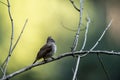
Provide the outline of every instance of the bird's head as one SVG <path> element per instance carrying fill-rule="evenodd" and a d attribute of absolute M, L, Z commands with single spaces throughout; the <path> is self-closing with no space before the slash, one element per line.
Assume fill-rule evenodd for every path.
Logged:
<path fill-rule="evenodd" d="M 47 39 L 47 43 L 50 42 L 54 42 L 55 44 L 54 38 L 53 40 L 51 36 L 50 35 Z"/>

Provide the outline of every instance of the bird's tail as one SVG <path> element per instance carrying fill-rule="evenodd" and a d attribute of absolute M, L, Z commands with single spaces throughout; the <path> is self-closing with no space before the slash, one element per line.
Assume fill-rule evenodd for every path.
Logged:
<path fill-rule="evenodd" d="M 34 60 L 33 65 L 37 60 L 36 58 L 35 61 Z"/>

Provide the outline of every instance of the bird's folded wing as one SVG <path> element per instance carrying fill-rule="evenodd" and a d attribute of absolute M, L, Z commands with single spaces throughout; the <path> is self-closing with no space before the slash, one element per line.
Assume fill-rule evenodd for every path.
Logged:
<path fill-rule="evenodd" d="M 37 59 L 39 59 L 45 56 L 46 54 L 47 56 L 47 52 L 48 54 L 51 50 L 52 52 L 52 46 L 51 45 L 47 45 L 47 44 L 43 46 L 40 50 L 37 55 Z"/>

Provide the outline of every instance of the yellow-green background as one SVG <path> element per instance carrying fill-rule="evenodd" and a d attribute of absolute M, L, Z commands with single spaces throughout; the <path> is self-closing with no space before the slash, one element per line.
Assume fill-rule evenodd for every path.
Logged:
<path fill-rule="evenodd" d="M 11 8 L 11 13 L 13 18 L 14 24 L 14 44 L 18 37 L 26 19 L 28 18 L 28 22 L 20 40 L 13 53 L 9 62 L 8 69 L 8 74 L 20 69 L 31 64 L 34 60 L 36 56 L 37 53 L 42 45 L 44 45 L 48 36 L 52 36 L 55 39 L 57 47 L 57 51 L 55 55 L 54 54 L 55 57 L 65 52 L 69 52 L 73 42 L 75 34 L 75 32 L 67 30 L 68 29 L 63 28 L 63 25 L 71 29 L 77 29 L 78 24 L 79 20 L 79 12 L 76 11 L 73 7 L 69 0 L 10 0 Z M 75 65 L 75 59 L 72 57 L 68 57 L 55 62 L 36 67 L 29 71 L 23 73 L 11 79 L 12 80 L 68 80 L 72 79 L 72 75 L 73 75 L 72 69 Z M 104 1 L 101 1 L 97 0 L 97 3 L 93 0 L 92 1 L 86 0 L 84 3 L 83 21 L 82 26 L 83 30 L 85 28 L 86 22 L 85 17 L 86 19 L 86 13 L 87 11 L 91 19 L 90 29 L 89 30 L 87 44 L 85 50 L 89 50 L 95 43 L 95 42 L 99 37 L 106 26 L 108 21 L 106 18 L 107 14 L 106 13 L 105 5 Z M 99 63 L 96 55 L 89 55 L 82 59 L 81 61 L 78 76 L 77 74 L 78 79 L 85 80 L 106 80 L 106 78 L 104 73 Z M 6 6 L 0 3 L 0 63 L 2 63 L 7 55 L 8 53 L 10 43 L 11 29 L 11 25 Z M 119 71 L 117 71 L 118 63 L 117 64 L 118 60 L 119 57 L 114 56 L 107 56 L 103 55 L 103 58 L 111 76 L 112 76 L 112 79 L 118 80 L 120 79 L 117 75 L 116 77 L 115 74 L 118 75 Z M 119 45 L 115 45 L 115 43 L 112 39 L 111 34 L 110 36 L 108 31 L 107 33 L 96 49 L 111 50 L 118 50 L 119 52 Z M 85 30 L 80 32 L 80 34 L 79 45 L 78 50 L 80 50 L 83 40 L 84 36 L 83 35 L 85 31 Z M 79 9 L 79 1 L 74 1 Z M 0 0 L 2 1 L 6 3 L 7 3 L 6 0 Z M 111 65 L 116 62 L 115 66 L 113 66 Z M 116 67 L 115 71 L 114 69 L 113 71 L 114 67 Z"/>

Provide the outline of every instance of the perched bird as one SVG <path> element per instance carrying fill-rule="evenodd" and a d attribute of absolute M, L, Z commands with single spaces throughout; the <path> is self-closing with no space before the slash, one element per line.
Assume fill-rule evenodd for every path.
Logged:
<path fill-rule="evenodd" d="M 47 39 L 46 43 L 39 51 L 34 62 L 33 63 L 33 64 L 38 60 L 42 58 L 45 60 L 48 58 L 54 58 L 52 57 L 54 53 L 55 53 L 57 48 L 55 42 L 52 38 L 52 37 L 49 36 Z"/>

